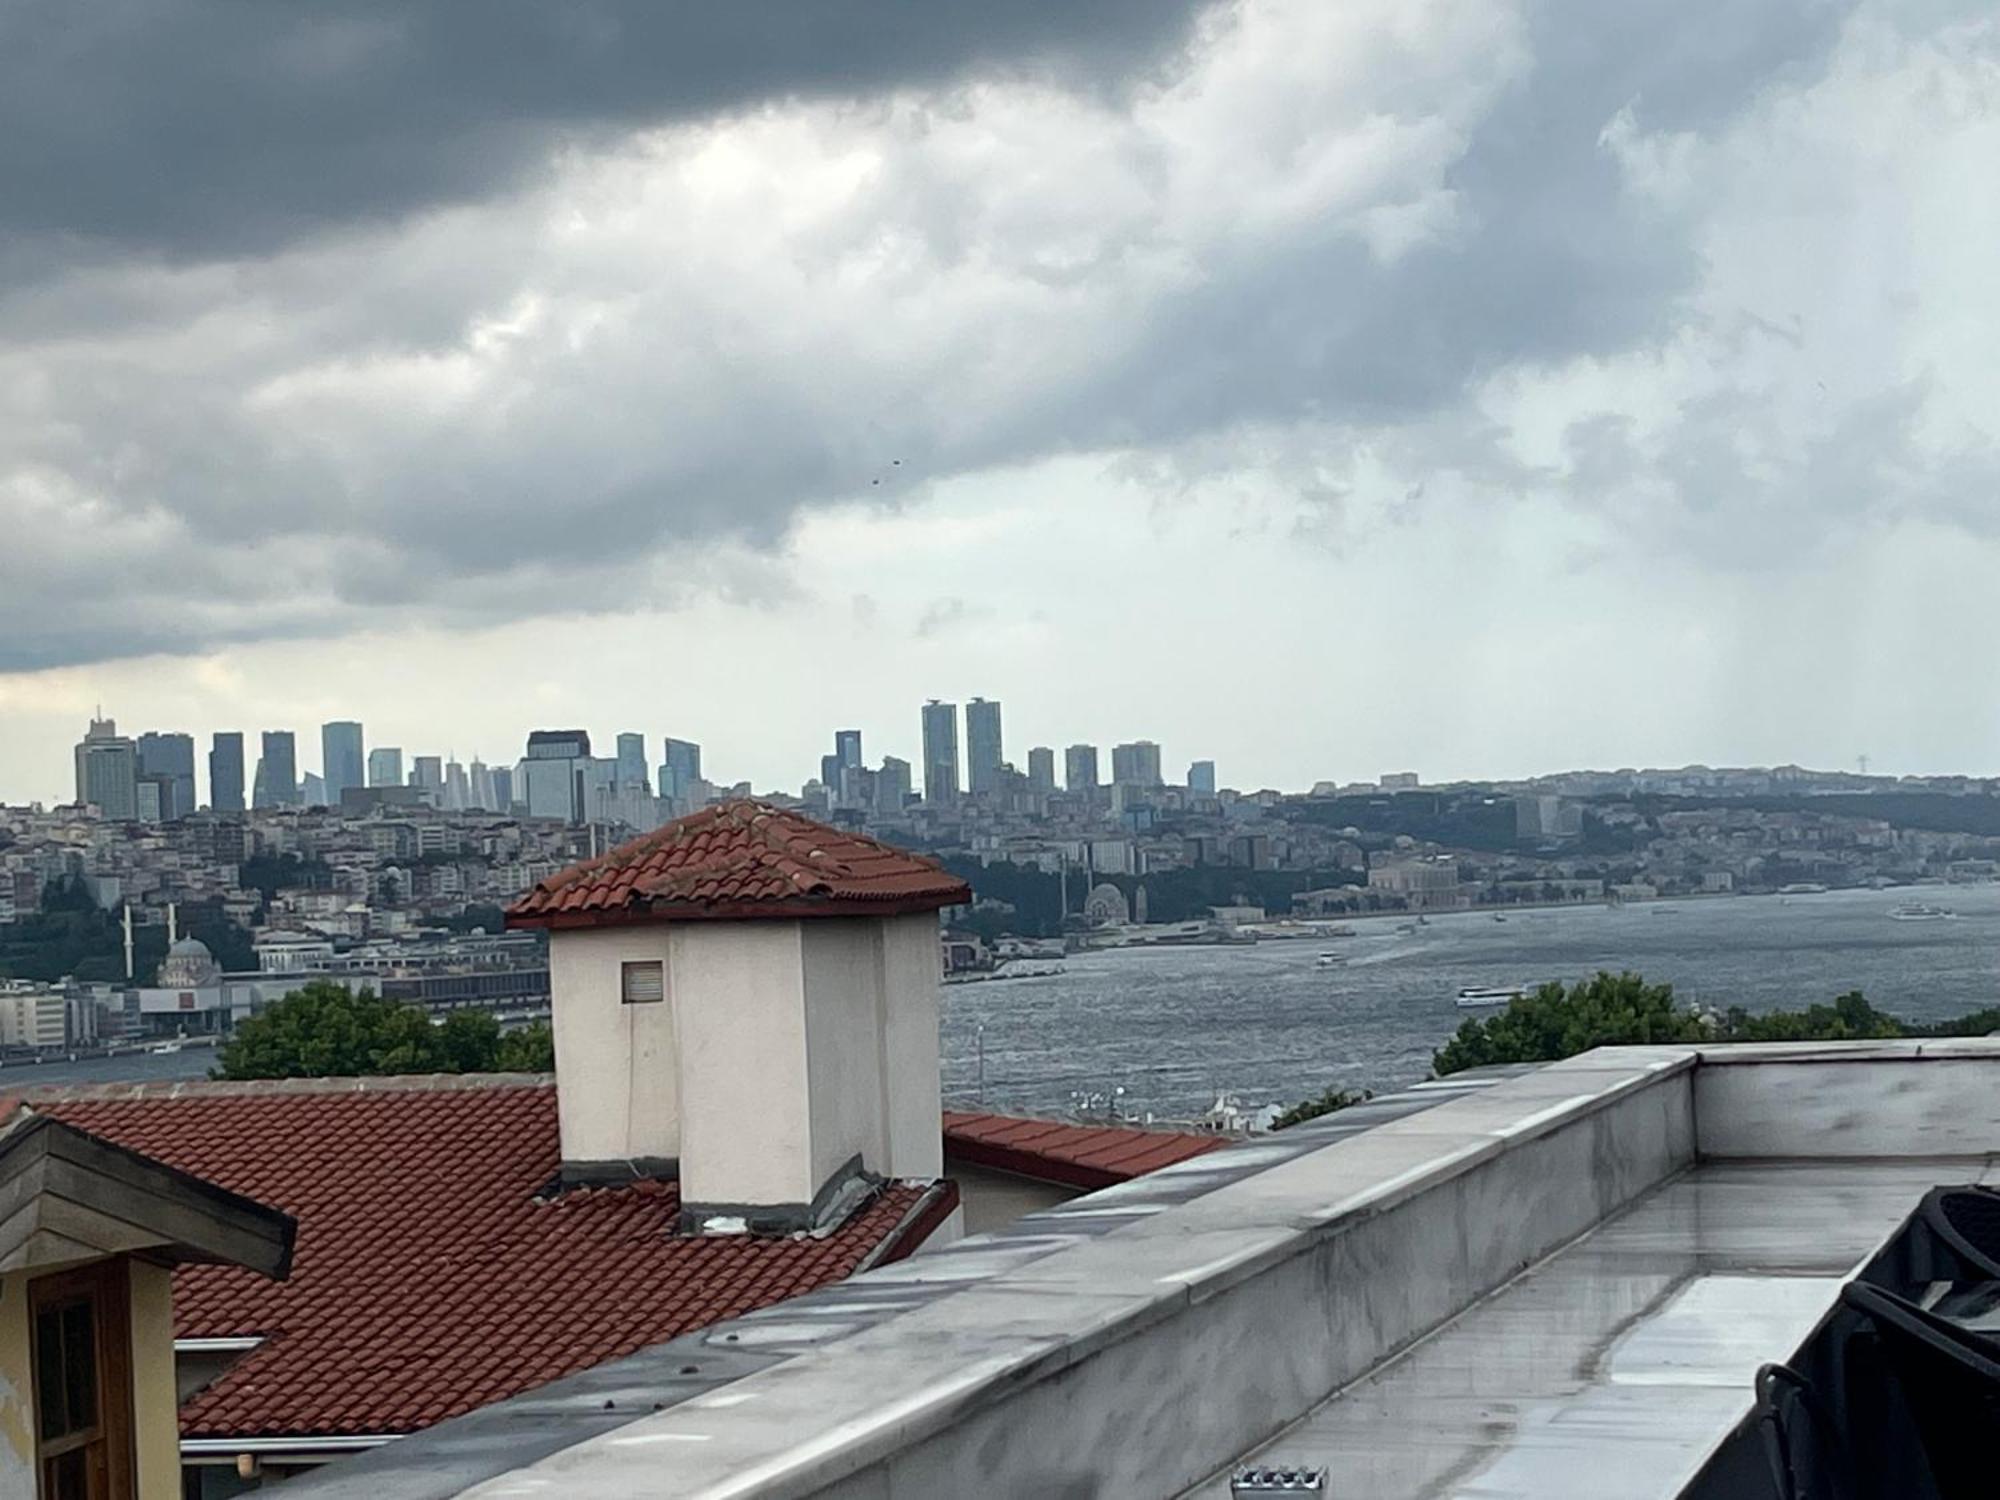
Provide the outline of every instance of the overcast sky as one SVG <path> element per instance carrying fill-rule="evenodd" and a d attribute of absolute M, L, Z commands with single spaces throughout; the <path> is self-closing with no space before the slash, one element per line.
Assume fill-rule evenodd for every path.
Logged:
<path fill-rule="evenodd" d="M 796 789 L 840 726 L 915 761 L 922 698 L 1000 697 L 1011 759 L 1033 744 L 1156 738 L 1171 772 L 1213 756 L 1225 785 L 1292 787 L 1410 767 L 1434 778 L 1693 761 L 2000 772 L 2000 23 L 1989 4 L 1915 0 L 1342 0 L 1001 0 L 979 6 L 824 0 L 727 6 L 324 0 L 308 10 L 193 0 L 88 0 L 0 9 L 0 801 L 71 795 L 70 748 L 97 702 L 127 730 L 296 727 L 310 768 L 324 718 L 362 718 L 372 743 L 510 761 L 537 725 L 699 739 L 712 775 Z"/>

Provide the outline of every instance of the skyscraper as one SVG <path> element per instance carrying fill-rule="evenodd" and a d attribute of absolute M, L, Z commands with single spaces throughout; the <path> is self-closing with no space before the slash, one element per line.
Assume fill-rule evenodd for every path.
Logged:
<path fill-rule="evenodd" d="M 187 817 L 197 810 L 194 737 L 184 733 L 147 732 L 136 741 L 138 773 L 141 777 L 154 776 L 167 778 L 158 814 L 161 821 L 170 821 Z"/>
<path fill-rule="evenodd" d="M 468 807 L 479 810 L 492 811 L 497 808 L 494 792 L 491 769 L 475 756 L 468 769 L 469 792 Z"/>
<path fill-rule="evenodd" d="M 322 769 L 327 805 L 338 806 L 345 789 L 362 787 L 364 775 L 364 741 L 362 724 L 351 721 L 333 721 L 322 725 Z"/>
<path fill-rule="evenodd" d="M 493 808 L 496 812 L 507 813 L 512 810 L 514 797 L 514 773 L 511 767 L 495 766 L 490 768 Z"/>
<path fill-rule="evenodd" d="M 1093 793 L 1099 785 L 1098 747 L 1087 744 L 1074 744 L 1065 749 L 1065 788 L 1072 793 Z"/>
<path fill-rule="evenodd" d="M 841 769 L 864 766 L 861 731 L 855 729 L 837 730 L 834 737 L 836 763 Z"/>
<path fill-rule="evenodd" d="M 616 740 L 617 783 L 622 792 L 647 792 L 651 790 L 646 767 L 647 756 L 644 735 L 637 733 L 619 733 Z"/>
<path fill-rule="evenodd" d="M 1139 741 L 1114 746 L 1112 753 L 1112 783 L 1116 785 L 1155 787 L 1163 784 L 1160 748 L 1155 742 Z"/>
<path fill-rule="evenodd" d="M 296 765 L 295 739 L 292 731 L 264 731 L 261 736 L 261 752 L 254 779 L 253 806 L 258 809 L 298 805 L 300 795 Z"/>
<path fill-rule="evenodd" d="M 1187 786 L 1194 793 L 1204 796 L 1214 796 L 1216 789 L 1216 779 L 1215 764 L 1213 760 L 1199 760 L 1190 765 L 1187 777 Z"/>
<path fill-rule="evenodd" d="M 210 807 L 216 813 L 241 813 L 244 809 L 245 770 L 243 737 L 240 732 L 217 732 L 213 736 L 209 759 Z"/>
<path fill-rule="evenodd" d="M 886 756 L 875 779 L 875 803 L 878 813 L 892 814 L 901 812 L 909 797 L 912 784 L 910 763 L 895 756 Z"/>
<path fill-rule="evenodd" d="M 925 801 L 941 806 L 956 804 L 960 794 L 957 712 L 957 704 L 933 699 L 922 708 L 921 717 Z"/>
<path fill-rule="evenodd" d="M 106 819 L 130 821 L 138 817 L 138 759 L 133 740 L 118 735 L 114 719 L 92 719 L 84 740 L 75 747 L 76 801 L 96 806 Z"/>
<path fill-rule="evenodd" d="M 443 758 L 436 756 L 415 756 L 412 761 L 410 784 L 425 793 L 425 800 L 434 806 L 442 806 L 444 786 Z"/>
<path fill-rule="evenodd" d="M 1055 790 L 1054 753 L 1051 747 L 1039 746 L 1030 748 L 1028 755 L 1028 777 L 1030 789 L 1038 793 L 1047 793 Z"/>
<path fill-rule="evenodd" d="M 444 766 L 444 778 L 442 794 L 442 806 L 447 810 L 462 811 L 471 806 L 470 786 L 466 768 L 454 758 Z"/>
<path fill-rule="evenodd" d="M 1004 759 L 1000 702 L 974 697 L 965 708 L 968 780 L 971 792 L 976 795 L 997 791 L 999 775 Z"/>
<path fill-rule="evenodd" d="M 702 780 L 701 749 L 699 744 L 669 737 L 664 740 L 664 758 L 661 768 L 659 795 L 685 803 L 696 795 L 697 784 Z"/>
<path fill-rule="evenodd" d="M 400 747 L 379 747 L 367 754 L 367 777 L 369 787 L 400 787 L 404 785 L 403 755 Z"/>
<path fill-rule="evenodd" d="M 821 785 L 836 790 L 840 782 L 841 762 L 836 752 L 821 756 L 818 779 Z"/>
<path fill-rule="evenodd" d="M 572 823 L 583 823 L 587 816 L 592 759 L 587 731 L 531 731 L 520 769 L 525 782 L 521 794 L 530 816 L 560 819 Z"/>

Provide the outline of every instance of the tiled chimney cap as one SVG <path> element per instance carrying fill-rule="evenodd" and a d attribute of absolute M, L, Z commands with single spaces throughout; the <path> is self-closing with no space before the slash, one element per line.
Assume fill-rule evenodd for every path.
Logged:
<path fill-rule="evenodd" d="M 970 887 L 929 860 L 761 802 L 744 799 L 715 804 L 542 881 L 507 910 L 507 926 L 558 929 L 663 921 L 773 919 L 830 916 L 883 917 L 929 911 L 972 901 Z"/>

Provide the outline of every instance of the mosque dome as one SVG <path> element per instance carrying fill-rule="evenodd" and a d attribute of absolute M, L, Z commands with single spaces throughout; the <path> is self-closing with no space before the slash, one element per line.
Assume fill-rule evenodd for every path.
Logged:
<path fill-rule="evenodd" d="M 220 968 L 208 946 L 192 936 L 180 939 L 171 946 L 158 971 L 157 984 L 162 988 L 185 989 L 201 987 L 210 984 L 219 976 Z"/>

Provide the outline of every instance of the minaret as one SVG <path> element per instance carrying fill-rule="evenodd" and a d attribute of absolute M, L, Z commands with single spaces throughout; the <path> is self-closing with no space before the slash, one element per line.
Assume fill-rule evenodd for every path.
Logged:
<path fill-rule="evenodd" d="M 131 911 L 128 903 L 122 909 L 122 928 L 126 978 L 129 984 L 134 978 L 134 944 Z"/>

